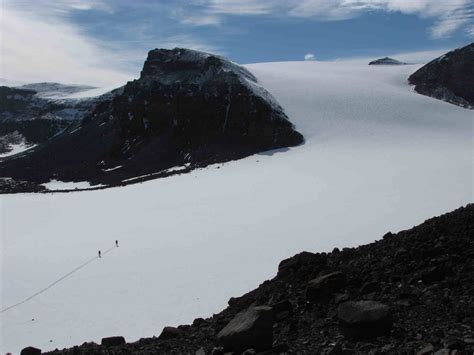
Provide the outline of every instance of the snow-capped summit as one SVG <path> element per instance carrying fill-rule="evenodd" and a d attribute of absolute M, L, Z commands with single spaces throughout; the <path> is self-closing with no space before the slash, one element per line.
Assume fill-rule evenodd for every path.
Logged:
<path fill-rule="evenodd" d="M 385 57 L 383 58 L 382 58 L 369 62 L 369 65 L 404 65 L 408 64 L 389 57 Z"/>

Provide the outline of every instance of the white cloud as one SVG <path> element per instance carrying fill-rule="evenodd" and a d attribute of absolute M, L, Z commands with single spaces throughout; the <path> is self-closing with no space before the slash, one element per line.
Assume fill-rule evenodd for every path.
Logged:
<path fill-rule="evenodd" d="M 31 13 L 19 12 L 3 6 L 0 27 L 1 38 L 0 45 L 1 60 L 0 65 L 0 77 L 28 82 L 43 81 L 56 81 L 70 83 L 81 83 L 99 85 L 108 85 L 121 84 L 132 78 L 133 74 L 120 69 L 121 65 L 111 51 L 104 48 L 85 37 L 72 26 L 56 18 L 54 22 L 41 20 Z"/>
<path fill-rule="evenodd" d="M 198 0 L 197 3 L 205 6 L 210 13 L 221 14 L 256 15 L 268 14 L 273 12 L 279 1 L 271 0 L 264 1 L 250 0 L 205 0 L 207 1 Z"/>
<path fill-rule="evenodd" d="M 0 78 L 25 82 L 54 81 L 65 83 L 75 83 L 102 86 L 122 85 L 128 80 L 138 76 L 141 66 L 146 57 L 147 50 L 157 47 L 169 48 L 176 47 L 184 47 L 207 51 L 218 51 L 213 47 L 188 35 L 167 36 L 162 38 L 148 37 L 144 34 L 136 33 L 132 40 L 116 41 L 109 43 L 99 41 L 85 35 L 78 27 L 71 23 L 68 15 L 73 11 L 84 11 L 97 10 L 113 13 L 114 9 L 99 0 L 40 0 L 29 4 L 20 1 L 12 2 L 5 0 L 0 13 Z"/>
<path fill-rule="evenodd" d="M 474 38 L 474 25 L 471 26 L 466 29 L 466 33 L 470 36 Z"/>
<path fill-rule="evenodd" d="M 315 61 L 316 59 L 315 55 L 311 53 L 309 53 L 305 55 L 304 58 L 305 61 Z"/>
<path fill-rule="evenodd" d="M 353 18 L 367 12 L 381 11 L 390 12 L 398 12 L 404 14 L 415 15 L 425 18 L 436 18 L 436 23 L 429 31 L 434 38 L 441 38 L 450 36 L 453 32 L 465 26 L 474 25 L 474 5 L 473 0 L 288 0 L 284 1 L 280 0 L 194 0 L 194 3 L 200 5 L 202 13 L 210 13 L 220 15 L 266 15 L 311 18 L 323 21 L 335 21 Z"/>

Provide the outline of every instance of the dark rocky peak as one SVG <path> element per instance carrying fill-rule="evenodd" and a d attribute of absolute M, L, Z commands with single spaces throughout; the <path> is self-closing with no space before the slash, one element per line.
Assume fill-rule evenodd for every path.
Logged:
<path fill-rule="evenodd" d="M 0 175 L 23 181 L 41 184 L 53 178 L 63 181 L 84 181 L 111 186 L 126 184 L 188 171 L 215 163 L 238 159 L 263 151 L 299 145 L 304 142 L 303 136 L 295 130 L 282 108 L 268 91 L 258 84 L 257 79 L 246 69 L 222 57 L 187 49 L 156 49 L 149 52 L 139 79 L 129 82 L 108 99 L 98 102 L 93 111 L 85 116 L 80 126 L 72 128 L 25 156 L 0 163 Z"/>
<path fill-rule="evenodd" d="M 385 57 L 383 58 L 382 58 L 369 62 L 369 65 L 404 65 L 408 64 L 389 57 Z"/>
<path fill-rule="evenodd" d="M 256 78 L 247 70 L 223 57 L 207 53 L 194 50 L 180 48 L 176 48 L 171 50 L 165 49 L 156 49 L 149 51 L 147 59 L 141 72 L 140 80 L 148 78 L 163 84 L 171 84 L 183 81 L 191 81 L 197 84 L 210 79 L 213 75 L 218 74 L 229 73 L 257 82 Z"/>
<path fill-rule="evenodd" d="M 415 89 L 418 93 L 445 101 L 467 108 L 474 108 L 474 43 L 470 43 L 469 45 L 452 51 L 428 63 L 409 77 L 410 84 L 415 85 Z"/>

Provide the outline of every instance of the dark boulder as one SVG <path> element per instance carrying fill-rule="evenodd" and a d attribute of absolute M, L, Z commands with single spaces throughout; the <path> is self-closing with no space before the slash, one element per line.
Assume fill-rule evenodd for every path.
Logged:
<path fill-rule="evenodd" d="M 270 306 L 259 306 L 257 307 L 251 307 L 239 313 L 218 333 L 217 337 L 224 347 L 225 350 L 240 352 L 251 348 L 259 351 L 263 351 L 271 348 L 273 341 L 273 325 L 274 321 L 273 310 Z"/>
<path fill-rule="evenodd" d="M 110 337 L 102 338 L 101 343 L 101 345 L 106 346 L 117 346 L 122 345 L 126 343 L 125 338 L 122 336 L 112 336 L 114 337 Z"/>
<path fill-rule="evenodd" d="M 40 355 L 42 352 L 42 350 L 34 347 L 26 347 L 21 351 L 20 355 Z"/>
<path fill-rule="evenodd" d="M 173 327 L 164 327 L 159 337 L 160 340 L 166 340 L 173 339 L 179 337 L 182 333 L 183 335 L 184 331 L 180 329 Z"/>
<path fill-rule="evenodd" d="M 445 101 L 467 108 L 474 108 L 474 42 L 464 47 L 454 50 L 428 63 L 409 77 L 409 83 L 415 85 L 415 89 L 418 93 Z"/>
<path fill-rule="evenodd" d="M 340 323 L 342 333 L 349 337 L 360 338 L 369 338 L 379 336 L 388 333 L 392 326 L 392 321 L 390 312 L 390 308 L 386 305 L 375 301 L 349 301 L 343 303 L 338 306 L 337 313 Z"/>

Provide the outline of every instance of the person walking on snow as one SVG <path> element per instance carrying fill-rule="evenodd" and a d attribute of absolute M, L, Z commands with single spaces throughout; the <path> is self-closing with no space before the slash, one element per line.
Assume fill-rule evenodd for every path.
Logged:
<path fill-rule="evenodd" d="M 99 249 L 98 253 L 98 257 L 101 258 L 101 252 Z"/>
<path fill-rule="evenodd" d="M 118 240 L 116 240 L 115 243 L 116 247 L 120 246 L 118 244 Z"/>

